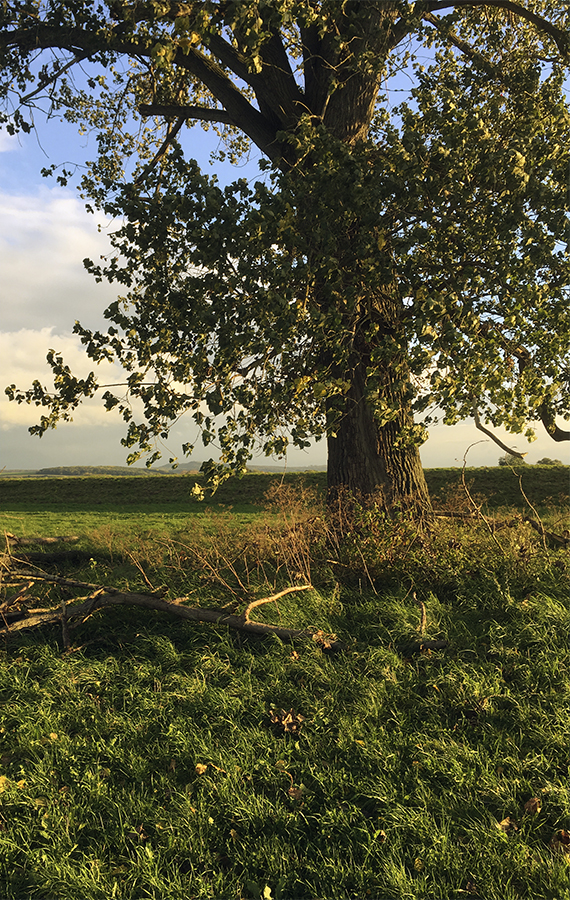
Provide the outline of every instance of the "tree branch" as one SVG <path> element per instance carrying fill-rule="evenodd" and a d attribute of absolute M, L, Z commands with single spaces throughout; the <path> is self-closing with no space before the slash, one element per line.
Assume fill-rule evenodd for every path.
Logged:
<path fill-rule="evenodd" d="M 233 123 L 238 122 L 241 129 L 269 159 L 278 164 L 282 161 L 282 149 L 276 139 L 276 129 L 259 110 L 254 107 L 213 58 L 192 47 L 186 51 L 180 47 L 176 51 L 173 62 L 193 75 L 203 84 L 224 108 Z M 125 39 L 112 35 L 102 39 L 79 28 L 66 30 L 64 34 L 55 26 L 38 23 L 33 28 L 19 29 L 0 35 L 0 47 L 17 47 L 26 52 L 41 49 L 61 49 L 91 57 L 103 52 L 128 55 L 141 58 L 150 58 L 152 54 L 151 42 Z"/>
<path fill-rule="evenodd" d="M 549 436 L 556 442 L 570 441 L 570 431 L 564 430 L 558 427 L 555 421 L 555 416 L 553 411 L 545 400 L 538 409 L 540 418 Z"/>
<path fill-rule="evenodd" d="M 511 456 L 521 459 L 524 459 L 528 454 L 529 451 L 522 453 L 510 448 L 505 444 L 495 435 L 482 424 L 478 412 L 477 408 L 474 404 L 473 411 L 473 417 L 477 428 L 492 440 L 504 451 Z"/>
<path fill-rule="evenodd" d="M 289 587 L 273 595 L 259 599 L 250 603 L 244 612 L 244 618 L 246 622 L 249 622 L 249 617 L 252 610 L 258 606 L 271 602 L 275 602 L 282 597 L 293 592 L 297 592 L 306 590 L 310 590 L 312 586 L 309 584 L 305 584 L 305 585 Z"/>
<path fill-rule="evenodd" d="M 191 119 L 210 122 L 216 122 L 222 124 L 235 125 L 235 123 L 228 113 L 223 110 L 213 109 L 205 107 L 195 106 L 184 106 L 153 104 L 142 104 L 137 108 L 142 117 L 155 116 L 169 118 L 176 118 L 184 120 Z"/>
<path fill-rule="evenodd" d="M 172 142 L 175 139 L 186 119 L 180 116 L 173 127 L 169 125 L 166 137 L 159 149 L 153 158 L 144 168 L 135 181 L 135 185 L 139 186 L 153 170 L 157 164 L 163 158 Z"/>
<path fill-rule="evenodd" d="M 570 50 L 570 35 L 560 29 L 547 20 L 517 3 L 512 0 L 428 0 L 424 8 L 429 12 L 449 8 L 460 8 L 485 7 L 489 6 L 506 10 L 528 21 L 550 36 L 556 44 L 563 57 L 568 57 Z"/>
<path fill-rule="evenodd" d="M 458 48 L 461 52 L 492 77 L 503 81 L 499 68 L 493 64 L 467 42 L 460 38 L 456 33 L 446 26 L 442 20 L 428 12 L 423 14 L 422 18 L 431 24 L 451 43 Z"/>
<path fill-rule="evenodd" d="M 284 49 L 278 32 L 274 32 L 270 40 L 263 45 L 261 55 L 265 64 L 262 73 L 253 72 L 248 68 L 246 60 L 236 49 L 219 35 L 211 35 L 208 41 L 208 46 L 212 53 L 239 78 L 254 90 L 261 113 L 272 123 L 276 130 L 287 128 L 286 119 L 295 120 L 298 116 L 297 104 L 305 105 L 305 100 L 295 81 L 287 55 Z"/>
<path fill-rule="evenodd" d="M 29 584 L 40 581 L 91 590 L 90 596 L 65 603 L 65 622 L 68 629 L 73 629 L 80 625 L 98 609 L 122 605 L 136 606 L 168 613 L 182 619 L 220 625 L 261 636 L 274 635 L 286 640 L 300 638 L 314 640 L 312 632 L 249 621 L 246 617 L 229 614 L 222 610 L 184 606 L 185 598 L 181 597 L 172 602 L 168 602 L 156 595 L 120 591 L 116 588 L 95 585 L 55 576 L 26 574 L 22 576 Z M 6 623 L 0 634 L 46 625 L 62 623 L 63 619 L 61 603 L 60 606 L 49 610 L 28 610 L 24 617 Z M 338 641 L 329 642 L 328 650 L 343 650 L 343 644 Z"/>
<path fill-rule="evenodd" d="M 47 78 L 42 79 L 41 74 L 38 79 L 39 81 L 38 87 L 20 99 L 19 104 L 23 106 L 43 91 L 47 86 L 56 82 L 58 78 L 75 65 L 88 58 L 89 52 L 84 52 L 78 54 L 71 60 Z"/>

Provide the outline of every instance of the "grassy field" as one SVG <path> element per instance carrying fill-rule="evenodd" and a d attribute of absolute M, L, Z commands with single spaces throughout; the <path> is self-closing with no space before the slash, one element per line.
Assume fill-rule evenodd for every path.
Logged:
<path fill-rule="evenodd" d="M 159 612 L 120 608 L 99 612 L 71 633 L 71 646 L 64 650 L 60 627 L 5 635 L 0 652 L 0 899 L 5 900 L 148 900 L 353 898 L 451 900 L 570 900 L 570 616 L 568 551 L 524 523 L 530 503 L 549 531 L 560 534 L 569 526 L 568 469 L 528 467 L 520 482 L 510 469 L 465 470 L 467 488 L 482 511 L 474 518 L 440 519 L 420 531 L 404 519 L 390 524 L 369 509 L 333 532 L 322 510 L 323 476 L 252 476 L 225 485 L 203 505 L 189 499 L 195 477 L 0 480 L 0 527 L 19 536 L 77 536 L 74 542 L 14 547 L 13 554 L 32 554 L 32 564 L 75 579 L 137 591 L 167 588 L 167 597 L 241 613 L 250 601 L 305 580 L 313 587 L 254 610 L 259 620 L 338 635 L 347 649 L 331 655 L 312 640 L 255 639 L 235 630 L 172 620 Z M 472 507 L 457 469 L 427 472 L 439 510 L 467 514 Z M 54 605 L 75 596 L 69 589 L 40 585 L 33 588 L 35 606 Z M 429 639 L 447 641 L 444 649 L 415 651 Z M 63 563 L 45 555 L 54 551 L 78 553 Z M 4 556 L 2 578 L 9 581 L 9 560 Z"/>

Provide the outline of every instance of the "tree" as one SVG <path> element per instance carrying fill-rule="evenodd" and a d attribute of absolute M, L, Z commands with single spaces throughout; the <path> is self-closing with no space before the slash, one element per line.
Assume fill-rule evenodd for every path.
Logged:
<path fill-rule="evenodd" d="M 499 466 L 514 467 L 522 467 L 527 466 L 526 460 L 517 457 L 509 454 L 506 454 L 498 459 Z"/>
<path fill-rule="evenodd" d="M 509 0 L 426 0 L 413 4 L 397 0 L 262 0 L 181 2 L 108 0 L 96 7 L 81 0 L 43 5 L 8 1 L 0 14 L 0 47 L 5 99 L 13 101 L 9 128 L 29 128 L 25 112 L 42 94 L 71 120 L 97 129 L 100 153 L 81 185 L 88 200 L 123 222 L 111 240 L 117 253 L 104 266 L 86 260 L 93 275 L 123 284 L 129 293 L 108 308 L 109 331 L 96 334 L 75 325 L 91 359 L 116 358 L 127 371 L 127 401 L 108 390 L 102 395 L 107 409 L 117 407 L 129 424 L 125 444 L 146 453 L 180 415 L 190 411 L 206 444 L 217 439 L 224 463 L 242 470 L 257 440 L 267 453 L 282 453 L 290 440 L 302 448 L 312 436 L 328 440 L 328 491 L 378 492 L 385 509 L 429 510 L 429 499 L 418 452 L 426 431 L 413 418 L 438 405 L 448 425 L 470 415 L 518 433 L 539 420 L 557 441 L 570 438 L 556 423 L 556 415 L 567 416 L 570 385 L 568 338 L 570 331 L 567 184 L 570 119 L 564 89 L 570 56 L 569 13 L 564 0 L 533 0 L 525 5 Z M 266 177 L 252 187 L 241 181 L 223 190 L 185 157 L 177 140 L 186 122 L 221 128 L 234 155 L 252 141 L 266 157 Z M 76 380 L 57 353 L 50 353 L 56 393 L 35 382 L 30 392 L 8 388 L 10 397 L 48 407 L 35 431 L 41 435 L 99 388 L 95 376 Z M 391 110 L 381 92 L 383 81 L 404 66 L 415 80 L 410 100 Z M 70 78 L 73 67 L 87 60 L 96 67 L 84 90 Z M 132 420 L 131 398 L 144 402 L 144 422 Z M 38 70 L 44 50 L 56 55 Z"/>

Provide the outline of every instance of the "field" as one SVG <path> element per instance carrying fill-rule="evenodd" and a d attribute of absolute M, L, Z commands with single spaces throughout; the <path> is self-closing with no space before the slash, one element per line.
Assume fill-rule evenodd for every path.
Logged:
<path fill-rule="evenodd" d="M 29 630 L 4 629 L 0 657 L 0 900 L 218 900 L 326 900 L 370 897 L 374 900 L 570 900 L 570 603 L 568 588 L 569 468 L 527 467 L 520 477 L 508 468 L 464 470 L 430 470 L 427 475 L 439 518 L 420 530 L 404 518 L 390 523 L 369 508 L 331 524 L 322 508 L 323 474 L 280 477 L 260 474 L 229 482 L 202 504 L 191 499 L 196 477 L 0 479 L 0 525 L 5 535 L 0 603 L 14 594 L 30 572 L 25 606 L 47 610 L 88 594 L 98 585 L 241 615 L 251 602 L 292 587 L 311 586 L 254 608 L 252 619 L 304 632 L 292 641 L 183 620 L 152 609 L 118 606 L 98 611 L 67 633 L 60 624 Z M 84 588 L 33 579 L 39 571 L 89 585 Z M 337 653 L 327 648 L 336 638 L 343 646 Z"/>

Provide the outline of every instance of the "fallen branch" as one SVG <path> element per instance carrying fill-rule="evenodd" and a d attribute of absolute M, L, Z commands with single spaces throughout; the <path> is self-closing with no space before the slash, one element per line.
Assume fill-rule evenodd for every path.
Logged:
<path fill-rule="evenodd" d="M 564 548 L 570 546 L 570 531 L 566 529 L 560 534 L 546 530 L 540 521 L 526 515 L 517 514 L 516 516 L 505 519 L 501 519 L 485 517 L 486 524 L 491 526 L 494 532 L 500 531 L 505 528 L 511 528 L 524 523 L 529 524 L 541 537 L 545 537 L 551 541 L 555 547 L 560 547 Z M 476 517 L 476 513 L 468 513 L 452 512 L 446 513 L 438 511 L 434 514 L 437 519 L 454 519 L 459 518 L 463 520 L 468 520 L 477 525 L 480 520 Z"/>
<path fill-rule="evenodd" d="M 58 543 L 65 543 L 76 542 L 80 539 L 77 535 L 63 536 L 41 537 L 38 536 L 20 537 L 10 532 L 4 532 L 7 543 L 11 546 L 40 545 L 50 545 Z"/>
<path fill-rule="evenodd" d="M 186 598 L 182 597 L 170 602 L 163 600 L 161 596 L 122 591 L 115 588 L 85 583 L 57 576 L 25 574 L 27 581 L 41 581 L 64 586 L 91 590 L 90 595 L 66 603 L 63 610 L 61 605 L 50 610 L 24 610 L 21 618 L 0 629 L 0 634 L 53 624 L 65 624 L 66 630 L 75 629 L 96 611 L 103 608 L 125 605 L 136 606 L 167 613 L 183 619 L 220 625 L 257 635 L 274 635 L 285 640 L 299 638 L 313 640 L 313 633 L 309 631 L 253 622 L 242 616 L 228 614 L 222 610 L 184 606 Z M 344 645 L 338 641 L 332 641 L 327 649 L 337 651 L 343 649 Z M 271 598 L 263 598 L 268 602 Z"/>
<path fill-rule="evenodd" d="M 402 656 L 407 657 L 426 651 L 436 651 L 445 649 L 449 646 L 449 642 L 445 639 L 437 639 L 433 640 L 425 640 L 398 645 L 397 650 Z"/>
<path fill-rule="evenodd" d="M 537 521 L 529 516 L 524 516 L 523 521 L 530 525 L 543 539 L 548 538 L 557 547 L 570 547 L 570 533 L 567 529 L 560 535 L 546 530 L 540 521 Z"/>

